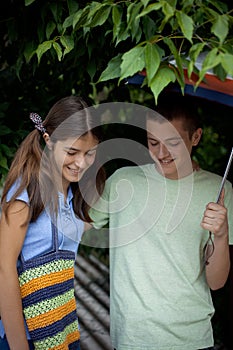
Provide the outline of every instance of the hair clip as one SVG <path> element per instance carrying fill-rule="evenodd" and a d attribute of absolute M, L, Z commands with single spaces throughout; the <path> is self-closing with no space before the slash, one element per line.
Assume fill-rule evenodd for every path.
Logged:
<path fill-rule="evenodd" d="M 36 113 L 30 113 L 30 118 L 34 124 L 35 128 L 39 130 L 42 134 L 46 133 L 46 130 L 43 125 L 42 118 Z"/>

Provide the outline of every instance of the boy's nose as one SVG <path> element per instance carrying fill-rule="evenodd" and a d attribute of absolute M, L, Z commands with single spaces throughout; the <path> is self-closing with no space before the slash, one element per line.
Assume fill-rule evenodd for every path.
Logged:
<path fill-rule="evenodd" d="M 159 147 L 159 151 L 158 158 L 163 158 L 165 156 L 169 155 L 170 153 L 165 145 L 161 143 Z"/>

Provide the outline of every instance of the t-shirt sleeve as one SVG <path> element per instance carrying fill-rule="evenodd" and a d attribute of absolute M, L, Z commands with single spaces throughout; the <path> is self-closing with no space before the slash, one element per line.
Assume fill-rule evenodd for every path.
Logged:
<path fill-rule="evenodd" d="M 110 196 L 111 178 L 110 178 L 106 181 L 104 190 L 100 198 L 99 199 L 89 211 L 89 215 L 92 221 L 92 224 L 94 228 L 99 229 L 107 225 L 109 220 L 109 204 Z"/>
<path fill-rule="evenodd" d="M 6 197 L 6 201 L 9 202 L 16 192 L 20 185 L 20 183 L 18 179 L 12 186 L 8 192 Z M 26 189 L 25 189 L 17 196 L 16 200 L 20 200 L 28 204 L 29 206 L 29 197 Z"/>

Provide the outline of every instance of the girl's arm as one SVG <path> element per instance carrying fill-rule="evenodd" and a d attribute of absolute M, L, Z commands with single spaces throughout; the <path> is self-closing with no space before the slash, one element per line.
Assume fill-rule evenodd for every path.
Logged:
<path fill-rule="evenodd" d="M 8 342 L 11 350 L 28 350 L 29 348 L 25 330 L 20 290 L 17 271 L 17 261 L 23 245 L 27 229 L 27 225 L 22 225 L 27 221 L 29 210 L 29 208 L 26 203 L 16 200 L 10 207 L 8 213 L 8 221 L 3 211 L 0 221 L 0 302 L 0 309 L 1 317 L 5 330 Z"/>
<path fill-rule="evenodd" d="M 206 208 L 203 219 L 201 225 L 203 228 L 213 233 L 214 235 L 214 246 L 209 245 L 207 252 L 207 258 L 209 255 L 208 263 L 206 266 L 206 274 L 207 282 L 209 286 L 212 290 L 216 290 L 223 287 L 227 280 L 230 268 L 229 238 L 228 235 L 228 227 L 227 210 L 224 206 L 224 193 L 223 193 L 219 202 L 219 204 L 213 203 L 209 203 Z"/>

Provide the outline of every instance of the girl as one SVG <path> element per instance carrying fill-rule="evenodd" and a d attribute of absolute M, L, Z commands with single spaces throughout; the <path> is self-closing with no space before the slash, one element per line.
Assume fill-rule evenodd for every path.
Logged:
<path fill-rule="evenodd" d="M 55 236 L 52 228 L 57 226 L 59 250 L 73 252 L 73 263 L 84 228 L 84 221 L 89 222 L 88 210 L 103 189 L 105 177 L 103 168 L 99 167 L 96 155 L 98 144 L 100 140 L 98 121 L 88 112 L 87 105 L 81 97 L 70 96 L 60 100 L 52 107 L 43 123 L 39 115 L 31 113 L 30 117 L 34 123 L 36 129 L 29 134 L 20 146 L 13 161 L 3 190 L 2 201 L 2 213 L 0 223 L 0 310 L 1 315 L 0 326 L 0 348 L 13 350 L 44 349 L 53 349 L 53 344 L 48 340 L 47 346 L 34 343 L 31 338 L 23 314 L 22 300 L 17 269 L 21 263 L 21 258 L 25 261 L 49 252 L 53 249 L 53 240 Z M 79 349 L 79 332 L 76 328 L 71 335 L 67 335 L 59 349 Z M 59 336 L 64 334 L 64 330 L 59 330 Z"/>

